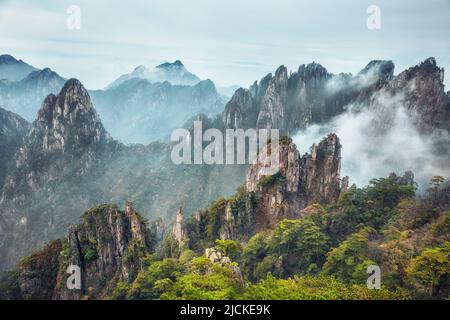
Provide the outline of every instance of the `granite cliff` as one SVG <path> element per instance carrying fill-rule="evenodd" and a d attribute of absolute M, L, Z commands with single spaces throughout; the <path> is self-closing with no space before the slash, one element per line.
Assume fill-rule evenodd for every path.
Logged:
<path fill-rule="evenodd" d="M 315 203 L 332 204 L 336 202 L 341 194 L 345 190 L 348 177 L 340 179 L 341 147 L 338 137 L 334 134 L 330 134 L 317 145 L 312 146 L 310 152 L 301 156 L 291 138 L 283 137 L 280 142 L 279 149 L 279 169 L 274 175 L 264 175 L 262 170 L 267 164 L 267 158 L 260 159 L 251 165 L 247 173 L 245 186 L 241 187 L 232 198 L 221 198 L 205 209 L 197 212 L 185 222 L 184 227 L 178 226 L 172 236 L 176 239 L 182 234 L 187 234 L 187 239 L 182 243 L 195 250 L 207 245 L 216 239 L 244 241 L 257 232 L 273 228 L 284 219 L 297 219 L 306 213 L 302 210 Z M 261 155 L 269 155 L 270 143 L 263 148 Z"/>
<path fill-rule="evenodd" d="M 331 74 L 322 65 L 315 63 L 301 65 L 297 71 L 289 74 L 286 67 L 282 66 L 276 70 L 275 75 L 269 74 L 259 82 L 255 82 L 250 88 L 237 90 L 225 107 L 223 114 L 223 120 L 226 128 L 234 128 L 238 125 L 244 128 L 277 128 L 288 134 L 304 129 L 309 125 L 324 123 L 334 117 L 346 111 L 349 105 L 358 105 L 365 108 L 380 108 L 379 97 L 392 97 L 401 92 L 403 97 L 396 103 L 406 107 L 410 116 L 414 118 L 416 123 L 419 128 L 428 130 L 437 128 L 449 130 L 450 106 L 449 94 L 444 91 L 443 76 L 443 69 L 438 67 L 434 58 L 429 58 L 421 63 L 394 76 L 394 64 L 390 61 L 373 60 L 356 75 L 346 74 Z"/>
<path fill-rule="evenodd" d="M 135 277 L 142 267 L 142 258 L 153 249 L 154 243 L 146 221 L 139 214 L 135 212 L 131 203 L 127 203 L 124 212 L 114 205 L 103 205 L 95 207 L 85 212 L 80 219 L 78 225 L 71 225 L 68 229 L 67 236 L 51 242 L 42 249 L 22 260 L 19 264 L 16 272 L 10 275 L 10 280 L 14 285 L 15 299 L 91 299 L 109 295 L 120 280 L 130 281 Z M 79 267 L 80 281 L 80 289 L 69 289 L 67 284 L 71 271 L 70 266 Z"/>

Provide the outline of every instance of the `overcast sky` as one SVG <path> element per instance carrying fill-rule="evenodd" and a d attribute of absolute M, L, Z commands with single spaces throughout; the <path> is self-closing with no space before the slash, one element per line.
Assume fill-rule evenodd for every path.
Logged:
<path fill-rule="evenodd" d="M 301 64 L 315 61 L 320 63 L 332 72 L 357 72 L 373 59 L 392 59 L 396 66 L 396 73 L 431 56 L 436 57 L 438 64 L 450 71 L 450 0 L 342 0 L 338 1 L 260 0 L 140 0 L 136 1 L 90 0 L 24 0 L 20 1 L 0 0 L 0 52 L 11 54 L 39 68 L 48 66 L 63 76 L 79 78 L 89 89 L 102 88 L 122 74 L 130 72 L 137 65 L 153 66 L 165 61 L 182 60 L 188 69 L 202 78 L 209 78 L 221 85 L 237 84 L 246 86 L 283 64 L 294 71 Z M 367 7 L 373 3 L 381 8 L 381 30 L 369 30 L 366 25 Z M 78 5 L 81 10 L 81 30 L 69 30 L 66 25 L 67 9 L 69 5 Z M 446 90 L 450 90 L 450 75 L 446 74 Z"/>

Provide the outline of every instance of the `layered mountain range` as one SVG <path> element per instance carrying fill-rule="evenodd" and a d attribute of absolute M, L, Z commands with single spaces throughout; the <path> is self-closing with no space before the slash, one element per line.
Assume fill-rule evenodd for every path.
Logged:
<path fill-rule="evenodd" d="M 343 113 L 352 105 L 363 105 L 368 108 L 383 108 L 378 97 L 383 96 L 386 100 L 390 98 L 395 101 L 395 106 L 404 106 L 420 128 L 432 130 L 438 128 L 449 130 L 450 106 L 449 92 L 445 93 L 443 81 L 444 70 L 438 67 L 434 58 L 429 58 L 420 64 L 402 72 L 398 76 L 394 76 L 394 64 L 390 61 L 372 61 L 356 75 L 344 74 L 332 75 L 324 67 L 316 63 L 300 66 L 297 72 L 289 74 L 286 67 L 282 66 L 278 68 L 274 75 L 269 74 L 251 86 L 248 90 L 242 89 L 238 90 L 227 104 L 223 116 L 224 125 L 229 128 L 277 128 L 291 134 L 316 123 L 323 123 L 338 115 Z"/>
<path fill-rule="evenodd" d="M 83 213 L 77 225 L 69 225 L 65 236 L 48 243 L 44 248 L 21 260 L 16 269 L 0 279 L 0 299 L 170 299 L 219 298 L 288 299 L 393 299 L 418 298 L 423 294 L 433 298 L 446 298 L 449 292 L 445 256 L 448 252 L 449 236 L 448 231 L 449 185 L 440 186 L 421 199 L 414 200 L 414 175 L 407 171 L 403 177 L 392 174 L 387 178 L 376 179 L 371 186 L 360 189 L 353 186 L 348 189 L 348 178 L 340 178 L 341 146 L 338 136 L 331 133 L 318 144 L 312 146 L 309 153 L 301 156 L 291 138 L 282 138 L 278 149 L 280 167 L 276 175 L 266 176 L 262 174 L 263 165 L 273 158 L 268 156 L 271 143 L 265 145 L 262 162 L 253 162 L 247 173 L 245 184 L 231 197 L 218 199 L 207 207 L 186 218 L 181 207 L 176 213 L 171 233 L 161 220 L 150 222 L 135 211 L 133 203 L 127 201 L 123 211 L 115 205 L 95 206 Z M 405 283 L 416 279 L 414 269 L 422 257 L 437 263 L 430 268 L 441 268 L 431 288 L 427 282 Z M 386 277 L 380 290 L 366 289 L 366 265 L 378 263 Z M 80 280 L 78 288 L 69 288 L 70 276 L 73 265 L 79 267 Z M 351 281 L 351 285 L 345 286 L 341 281 Z"/>
<path fill-rule="evenodd" d="M 418 182 L 425 185 L 430 176 L 437 174 L 448 176 L 450 172 L 446 164 L 450 156 L 448 145 L 450 141 L 450 93 L 445 91 L 443 82 L 444 70 L 438 67 L 434 58 L 429 59 L 394 76 L 394 64 L 390 61 L 372 61 L 356 75 L 346 74 L 332 75 L 322 66 L 316 63 L 301 65 L 297 71 L 289 74 L 284 66 L 279 67 L 274 75 L 269 74 L 254 84 L 248 89 L 239 89 L 226 105 L 222 117 L 225 128 L 279 128 L 284 134 L 292 135 L 300 150 L 304 153 L 312 142 L 318 142 L 322 137 L 330 132 L 337 133 L 346 147 L 343 151 L 346 161 L 343 165 L 343 173 L 351 177 L 359 184 L 366 184 L 373 175 L 385 176 L 394 168 L 401 171 L 414 170 Z"/>
<path fill-rule="evenodd" d="M 98 203 L 125 201 L 128 197 L 135 200 L 137 208 L 144 209 L 153 217 L 166 216 L 166 212 L 174 212 L 181 204 L 191 211 L 222 194 L 230 194 L 240 182 L 240 170 L 205 166 L 177 166 L 172 163 L 170 157 L 170 145 L 157 143 L 127 146 L 113 139 L 105 129 L 91 101 L 89 93 L 77 79 L 68 80 L 58 95 L 49 95 L 43 102 L 37 118 L 30 126 L 20 132 L 23 136 L 17 136 L 17 142 L 10 147 L 8 167 L 3 174 L 7 176 L 0 196 L 0 216 L 2 268 L 6 267 L 35 246 L 41 245 L 64 232 L 67 224 L 78 219 L 79 211 Z M 234 178 L 226 183 L 216 184 L 208 181 L 217 181 L 223 171 L 230 171 L 229 176 Z M 6 132 L 9 121 L 0 123 Z M 178 193 L 178 201 L 173 201 L 173 193 Z M 191 187 L 193 183 L 199 183 L 195 189 Z"/>
<path fill-rule="evenodd" d="M 169 94 L 188 97 L 209 111 L 219 109 L 213 84 L 208 79 L 193 86 L 179 86 L 166 83 L 152 83 L 145 79 L 130 79 L 106 91 L 89 93 L 78 80 L 70 79 L 54 94 L 47 94 L 31 126 L 12 113 L 0 119 L 0 131 L 16 137 L 13 143 L 0 141 L 10 149 L 7 165 L 2 168 L 4 177 L 0 194 L 0 271 L 10 269 L 20 257 L 64 234 L 68 224 L 77 222 L 80 212 L 99 203 L 122 203 L 131 198 L 138 210 L 150 218 L 162 217 L 166 222 L 171 221 L 180 205 L 189 216 L 220 196 L 232 194 L 246 179 L 248 166 L 174 165 L 170 158 L 171 144 L 159 142 L 144 145 L 127 145 L 117 141 L 113 131 L 111 136 L 101 114 L 96 111 L 98 103 L 103 110 L 111 105 L 112 114 L 122 115 L 124 119 L 111 117 L 109 124 L 118 127 L 117 132 L 133 124 L 135 119 L 142 117 L 161 122 L 174 114 L 176 108 L 153 116 L 152 111 L 158 108 L 158 97 L 164 97 L 166 107 Z M 235 128 L 279 128 L 283 133 L 291 135 L 314 124 L 325 124 L 350 111 L 355 113 L 371 110 L 382 119 L 387 113 L 386 107 L 397 106 L 405 109 L 415 128 L 424 135 L 438 130 L 444 138 L 449 128 L 450 96 L 444 90 L 442 70 L 431 57 L 422 63 L 395 76 L 393 63 L 388 61 L 373 61 L 356 76 L 347 74 L 333 75 L 317 63 L 300 66 L 299 70 L 288 75 L 286 67 L 279 67 L 274 76 L 268 75 L 248 89 L 239 89 L 226 105 L 221 117 L 208 117 L 212 112 L 200 116 L 206 126 L 222 129 Z M 336 200 L 347 181 L 343 185 L 339 175 L 341 146 L 346 144 L 327 132 L 327 138 L 313 147 L 307 155 L 302 156 L 290 139 L 285 141 L 286 162 L 285 169 L 261 185 L 257 167 L 252 167 L 247 177 L 247 190 L 260 193 L 261 197 L 252 208 L 253 215 L 261 217 L 257 225 L 272 225 L 281 217 L 288 217 L 314 202 L 330 203 Z M 221 209 L 231 225 L 223 234 L 234 234 L 247 223 L 248 215 L 231 217 L 225 207 Z M 389 131 L 389 121 L 373 121 L 376 129 L 381 122 L 383 131 Z M 187 108 L 183 116 L 193 117 L 201 109 Z M 377 133 L 375 129 L 365 133 L 367 139 Z M 441 144 L 445 154 L 449 145 Z M 387 100 L 394 101 L 394 105 L 382 103 Z M 121 111 L 119 106 L 128 106 Z M 271 192 L 264 189 L 265 184 Z"/>
<path fill-rule="evenodd" d="M 167 62 L 159 65 L 151 70 L 142 65 L 137 67 L 129 74 L 125 74 L 121 76 L 106 87 L 107 89 L 119 86 L 119 85 L 128 80 L 133 79 L 144 79 L 150 82 L 163 82 L 167 81 L 174 85 L 194 85 L 201 81 L 201 79 L 192 73 L 188 71 L 180 60 L 177 60 L 172 63 Z"/>
<path fill-rule="evenodd" d="M 178 210 L 171 232 L 165 230 L 164 225 L 159 219 L 149 223 L 135 210 L 132 202 L 126 202 L 124 211 L 113 205 L 102 205 L 91 208 L 82 215 L 78 224 L 69 226 L 65 237 L 52 241 L 41 250 L 34 253 L 20 262 L 17 272 L 13 275 L 15 284 L 11 294 L 20 299 L 60 299 L 103 298 L 112 295 L 119 283 L 134 280 L 148 258 L 148 254 L 153 253 L 168 239 L 173 238 L 176 242 L 172 250 L 178 251 L 188 247 L 201 252 L 206 243 L 211 243 L 217 238 L 225 240 L 247 240 L 257 232 L 273 228 L 285 218 L 298 218 L 309 213 L 301 210 L 314 202 L 334 203 L 344 190 L 340 178 L 340 146 L 338 136 L 331 134 L 320 143 L 312 147 L 311 153 L 301 157 L 291 139 L 285 138 L 279 147 L 280 170 L 275 179 L 269 181 L 266 177 L 260 175 L 261 165 L 255 162 L 247 173 L 245 191 L 239 191 L 234 198 L 221 201 L 214 219 L 218 219 L 215 230 L 206 230 L 205 226 L 210 225 L 212 216 L 207 209 L 198 211 L 186 223 L 182 209 Z M 70 290 L 66 285 L 66 270 L 71 265 L 81 266 L 81 290 Z M 239 269 L 233 268 L 234 272 L 240 273 Z"/>
<path fill-rule="evenodd" d="M 0 55 L 0 80 L 18 81 L 24 78 L 33 71 L 37 71 L 38 70 L 34 67 L 21 60 L 16 60 L 13 56 L 9 55 Z"/>
<path fill-rule="evenodd" d="M 127 143 L 149 143 L 156 140 L 167 140 L 172 130 L 181 127 L 191 116 L 201 113 L 210 116 L 220 114 L 227 99 L 219 93 L 211 80 L 202 80 L 187 70 L 180 60 L 173 63 L 164 63 L 149 71 L 143 66 L 137 67 L 132 73 L 121 76 L 104 90 L 94 90 L 90 91 L 93 101 L 105 127 L 115 138 Z M 57 94 L 63 86 L 66 80 L 49 68 L 37 69 L 8 55 L 1 55 L 0 60 L 0 106 L 18 114 L 30 122 L 34 120 L 41 103 L 48 94 Z"/>
<path fill-rule="evenodd" d="M 50 69 L 48 68 L 44 68 L 46 69 L 33 71 L 23 78 L 17 81 L 4 80 L 0 80 L 0 104 L 11 111 L 15 112 L 29 121 L 33 121 L 36 116 L 37 108 L 48 94 L 52 93 L 56 93 L 60 91 L 66 80 Z"/>

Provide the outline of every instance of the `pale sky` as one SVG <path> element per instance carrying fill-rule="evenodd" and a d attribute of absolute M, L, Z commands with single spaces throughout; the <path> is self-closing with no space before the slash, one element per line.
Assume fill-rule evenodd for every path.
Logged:
<path fill-rule="evenodd" d="M 0 53 L 8 53 L 39 68 L 50 67 L 66 78 L 76 77 L 90 89 L 102 88 L 122 74 L 129 72 L 138 65 L 154 66 L 165 61 L 182 60 L 188 69 L 203 79 L 209 78 L 220 85 L 238 84 L 246 86 L 283 64 L 295 71 L 300 64 L 314 61 L 322 64 L 331 72 L 357 72 L 373 59 L 389 59 L 394 61 L 397 73 L 431 56 L 436 57 L 438 64 L 450 71 L 450 0 L 342 0 L 338 1 L 260 0 L 130 0 L 126 1 L 106 0 L 24 0 L 20 1 L 0 0 Z M 66 25 L 67 9 L 70 5 L 78 5 L 81 10 L 81 30 L 69 30 Z M 381 8 L 381 30 L 369 30 L 366 25 L 368 6 L 373 4 Z M 446 90 L 450 90 L 450 74 L 445 76 Z"/>

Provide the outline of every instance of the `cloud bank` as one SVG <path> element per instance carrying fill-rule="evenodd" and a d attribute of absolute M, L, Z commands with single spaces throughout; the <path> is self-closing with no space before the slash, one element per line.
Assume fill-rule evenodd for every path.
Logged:
<path fill-rule="evenodd" d="M 328 123 L 321 125 L 312 125 L 305 130 L 297 133 L 293 138 L 301 153 L 308 152 L 311 145 L 320 141 L 326 134 L 333 132 L 337 134 L 342 144 L 342 176 L 350 176 L 350 184 L 354 183 L 360 187 L 366 185 L 372 178 L 385 177 L 392 172 L 402 174 L 408 170 L 413 171 L 420 190 L 425 189 L 430 178 L 435 175 L 450 177 L 450 169 L 448 163 L 450 156 L 448 151 L 442 151 L 440 146 L 450 143 L 450 138 L 447 132 L 437 130 L 429 134 L 421 134 L 413 123 L 415 119 L 400 102 L 402 96 L 396 96 L 389 99 L 383 95 L 379 95 L 375 104 L 370 106 L 354 105 L 349 106 L 344 114 L 338 116 Z"/>

